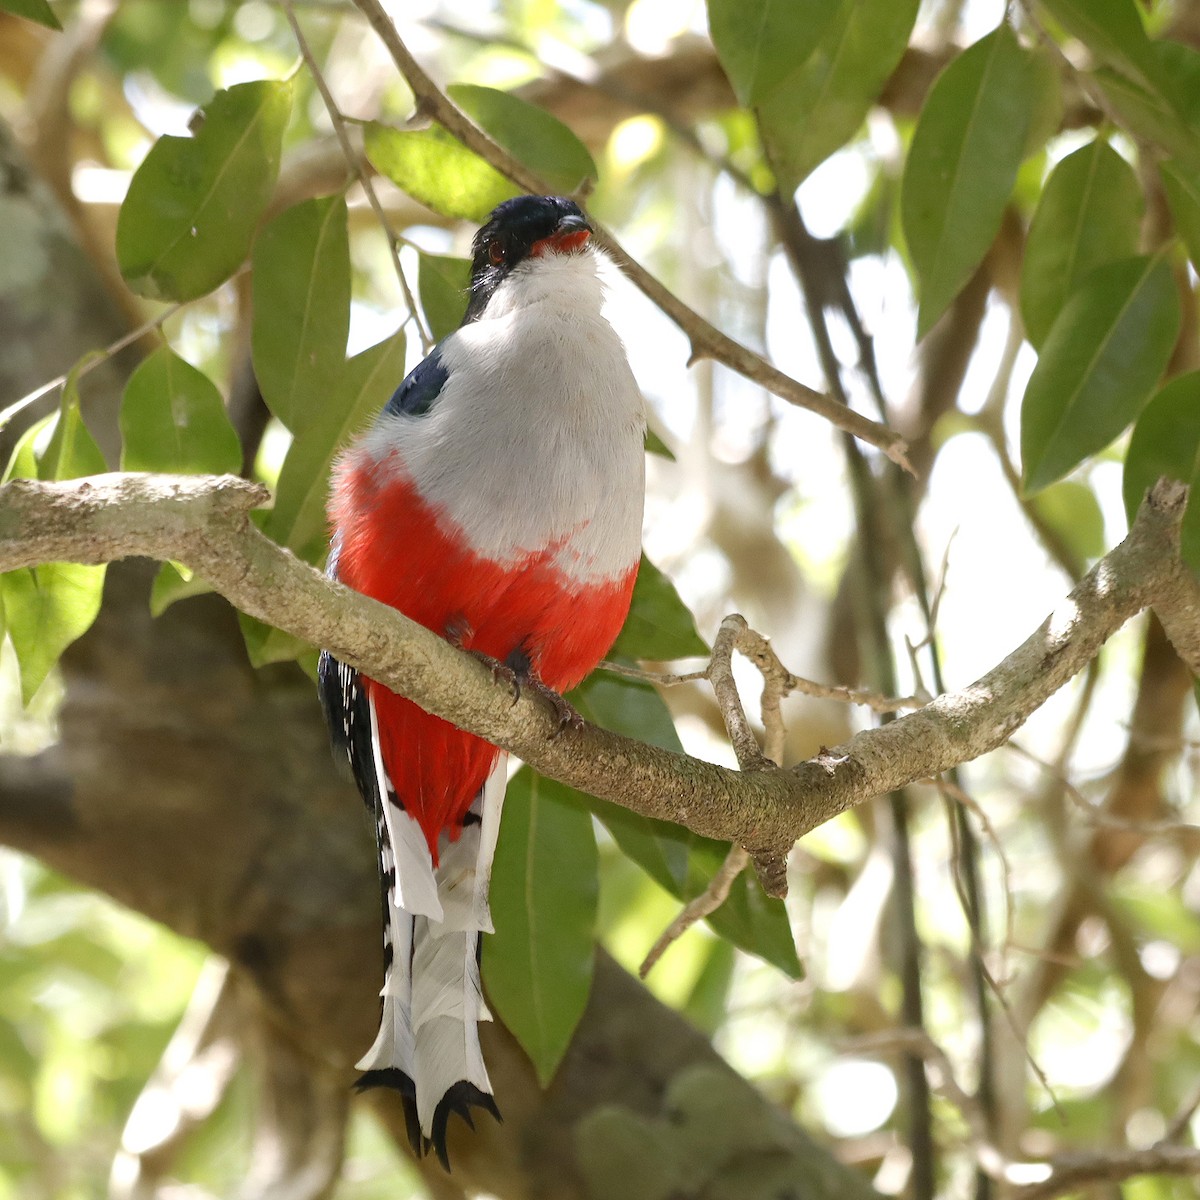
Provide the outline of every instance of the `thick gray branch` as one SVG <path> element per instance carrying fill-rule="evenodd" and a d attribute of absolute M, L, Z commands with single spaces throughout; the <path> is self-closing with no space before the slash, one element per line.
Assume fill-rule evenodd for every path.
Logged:
<path fill-rule="evenodd" d="M 240 609 L 329 651 L 434 713 L 505 748 L 549 776 L 643 814 L 682 824 L 700 834 L 737 842 L 751 851 L 768 888 L 782 893 L 786 852 L 803 834 L 853 805 L 980 756 L 1002 744 L 1039 706 L 1087 663 L 1109 636 L 1145 607 L 1156 607 L 1193 670 L 1200 666 L 1197 648 L 1200 587 L 1179 559 L 1178 536 L 1187 489 L 1164 481 L 1148 496 L 1127 539 L 1103 558 L 1025 643 L 975 683 L 794 767 L 741 773 L 663 750 L 590 726 L 556 735 L 557 722 L 544 702 L 528 693 L 516 703 L 479 663 L 399 613 L 330 581 L 264 536 L 248 517 L 267 497 L 263 489 L 236 478 L 112 474 L 58 483 L 17 480 L 0 489 L 0 571 L 59 559 L 95 563 L 133 556 L 182 560 Z"/>

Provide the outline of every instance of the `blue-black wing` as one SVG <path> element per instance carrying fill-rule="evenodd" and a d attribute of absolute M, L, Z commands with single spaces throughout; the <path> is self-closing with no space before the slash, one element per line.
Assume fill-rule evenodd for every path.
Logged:
<path fill-rule="evenodd" d="M 449 372 L 442 359 L 440 342 L 406 377 L 385 407 L 385 413 L 395 415 L 422 416 L 428 413 L 437 399 L 449 377 Z"/>

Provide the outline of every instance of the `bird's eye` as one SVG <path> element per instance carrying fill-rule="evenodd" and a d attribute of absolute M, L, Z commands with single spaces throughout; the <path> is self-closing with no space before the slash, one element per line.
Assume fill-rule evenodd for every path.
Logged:
<path fill-rule="evenodd" d="M 488 256 L 491 263 L 498 266 L 504 262 L 505 258 L 505 251 L 502 243 L 497 239 L 490 242 L 488 248 Z"/>

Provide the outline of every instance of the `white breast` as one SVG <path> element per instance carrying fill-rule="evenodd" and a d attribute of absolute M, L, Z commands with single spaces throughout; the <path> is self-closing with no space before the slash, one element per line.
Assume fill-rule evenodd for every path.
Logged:
<path fill-rule="evenodd" d="M 594 583 L 624 574 L 639 559 L 644 486 L 644 404 L 616 332 L 602 314 L 603 289 L 597 270 L 601 256 L 590 251 L 572 255 L 550 254 L 518 266 L 492 297 L 482 317 L 444 340 L 440 356 L 450 375 L 430 413 L 420 416 L 385 415 L 367 437 L 363 448 L 411 478 L 420 494 L 481 555 L 508 564 L 555 545 L 555 563 L 570 579 Z"/>

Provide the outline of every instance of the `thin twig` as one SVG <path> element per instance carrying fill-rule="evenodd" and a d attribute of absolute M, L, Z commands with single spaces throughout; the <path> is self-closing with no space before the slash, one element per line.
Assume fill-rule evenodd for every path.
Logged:
<path fill-rule="evenodd" d="M 747 652 L 747 642 L 756 647 L 767 644 L 739 614 L 731 614 L 723 620 L 718 632 L 708 666 L 702 674 L 711 684 L 742 772 L 759 771 L 778 765 L 782 755 L 784 731 L 780 709 L 780 682 L 788 674 L 771 651 L 769 667 L 762 671 L 764 680 L 763 707 L 771 754 L 764 755 L 750 726 L 732 672 L 732 658 L 735 651 Z M 715 912 L 725 901 L 735 880 L 750 862 L 751 856 L 741 845 L 733 844 L 720 867 L 703 892 L 688 902 L 654 944 L 639 967 L 639 976 L 644 979 L 666 950 L 694 924 Z"/>
<path fill-rule="evenodd" d="M 74 370 L 76 378 L 81 378 L 103 363 L 147 334 L 158 328 L 184 307 L 184 303 L 174 303 L 157 316 L 147 321 L 137 328 L 123 335 L 102 350 L 92 354 Z M 0 411 L 0 429 L 4 428 L 19 413 L 66 382 L 72 372 L 68 371 L 47 382 L 6 407 Z"/>
<path fill-rule="evenodd" d="M 1158 1145 L 1147 1149 L 1075 1154 L 1057 1157 L 1044 1166 L 1045 1179 L 1015 1191 L 1013 1200 L 1047 1200 L 1067 1193 L 1076 1192 L 1090 1184 L 1117 1183 L 1142 1175 L 1200 1176 L 1200 1148 Z"/>
<path fill-rule="evenodd" d="M 692 363 L 705 357 L 717 361 L 790 403 L 818 414 L 839 428 L 882 450 L 889 458 L 908 469 L 905 441 L 896 432 L 843 406 L 829 396 L 811 389 L 772 366 L 760 355 L 726 335 L 694 311 L 623 250 L 611 233 L 596 225 L 596 240 L 611 252 L 627 275 L 689 338 Z M 418 114 L 436 121 L 467 148 L 473 151 L 524 190 L 536 194 L 549 192 L 548 185 L 475 125 L 449 100 L 411 54 L 379 0 L 353 0 L 377 34 L 414 93 Z"/>
<path fill-rule="evenodd" d="M 407 280 L 399 254 L 399 240 L 392 229 L 380 202 L 369 174 L 364 168 L 362 159 L 351 144 L 343 115 L 332 94 L 297 20 L 291 0 L 281 0 L 282 9 L 292 31 L 303 59 L 321 96 L 349 168 L 362 187 L 370 205 L 385 235 L 398 281 L 408 309 L 408 318 L 415 326 L 426 354 L 432 348 L 433 340 L 421 317 L 413 294 Z"/>
<path fill-rule="evenodd" d="M 726 858 L 704 891 L 685 906 L 661 935 L 647 953 L 638 970 L 639 977 L 644 979 L 666 950 L 693 925 L 715 912 L 727 899 L 733 883 L 750 861 L 748 852 L 738 845 L 731 845 Z"/>
<path fill-rule="evenodd" d="M 1051 776 L 1061 787 L 1075 808 L 1079 810 L 1090 824 L 1139 834 L 1148 837 L 1177 834 L 1200 835 L 1200 824 L 1170 819 L 1151 821 L 1123 817 L 1092 804 L 1062 770 L 1043 760 L 1015 741 L 1010 741 L 1008 745 L 1010 749 L 1034 764 Z"/>
<path fill-rule="evenodd" d="M 1012 872 L 1010 863 L 1004 849 L 1003 841 L 984 809 L 962 786 L 942 774 L 932 781 L 939 791 L 961 804 L 973 814 L 979 822 L 987 840 L 996 855 L 1001 867 L 1005 917 L 1004 921 L 1005 935 L 1001 955 L 1006 963 L 1007 950 L 1014 945 L 1015 929 L 1015 906 L 1013 898 Z M 1003 971 L 1006 978 L 1008 973 L 1006 964 Z"/>

